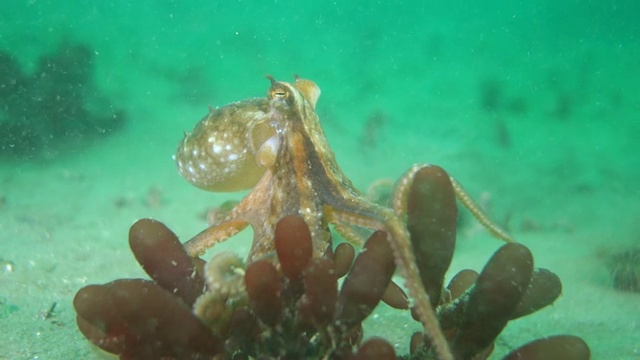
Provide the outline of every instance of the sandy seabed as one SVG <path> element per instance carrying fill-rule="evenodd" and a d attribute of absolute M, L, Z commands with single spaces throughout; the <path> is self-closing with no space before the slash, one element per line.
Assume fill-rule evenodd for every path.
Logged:
<path fill-rule="evenodd" d="M 468 188 L 494 218 L 532 251 L 537 265 L 555 271 L 563 282 L 563 293 L 553 306 L 509 324 L 497 341 L 493 358 L 538 337 L 567 333 L 583 337 L 591 347 L 594 359 L 640 359 L 640 294 L 613 290 L 603 256 L 640 243 L 640 156 L 637 140 L 640 130 L 640 109 L 636 97 L 640 90 L 640 48 L 623 31 L 619 36 L 588 33 L 582 37 L 564 31 L 563 36 L 531 32 L 497 16 L 493 26 L 452 15 L 427 24 L 406 10 L 394 9 L 407 18 L 402 28 L 386 17 L 382 25 L 372 20 L 389 9 L 378 8 L 364 12 L 360 20 L 348 15 L 358 9 L 300 8 L 300 18 L 313 18 L 313 36 L 294 30 L 306 24 L 296 16 L 286 22 L 263 4 L 257 7 L 256 14 L 287 26 L 273 33 L 263 32 L 275 24 L 246 21 L 247 9 L 213 6 L 210 12 L 159 6 L 144 9 L 123 5 L 110 20 L 98 15 L 108 9 L 59 9 L 52 3 L 18 6 L 3 24 L 2 44 L 28 65 L 39 54 L 65 39 L 89 43 L 96 51 L 97 82 L 129 114 L 126 128 L 94 144 L 56 157 L 26 161 L 0 159 L 0 307 L 0 359 L 98 359 L 76 327 L 72 299 L 81 286 L 130 277 L 145 277 L 126 245 L 128 229 L 137 219 L 148 217 L 163 221 L 185 241 L 205 227 L 206 210 L 243 194 L 211 194 L 195 189 L 179 176 L 171 157 L 179 140 L 206 113 L 208 105 L 218 106 L 250 97 L 263 96 L 268 86 L 264 73 L 287 81 L 294 72 L 318 82 L 323 91 L 317 109 L 342 170 L 363 190 L 377 178 L 396 178 L 414 162 L 440 164 Z M 500 245 L 466 216 L 449 276 L 464 268 L 479 270 Z M 366 335 L 384 335 L 404 354 L 413 323 L 408 316 L 381 306 L 368 321 Z M 246 232 L 219 246 L 245 254 L 250 245 L 251 232 Z M 562 29 L 561 9 L 554 12 L 542 21 Z M 27 24 L 45 36 L 34 38 L 22 30 Z M 500 20 L 513 31 L 500 33 Z M 213 24 L 208 20 L 214 15 L 225 19 Z M 582 23 L 563 25 L 578 30 Z M 448 13 L 440 8 L 432 17 Z"/>

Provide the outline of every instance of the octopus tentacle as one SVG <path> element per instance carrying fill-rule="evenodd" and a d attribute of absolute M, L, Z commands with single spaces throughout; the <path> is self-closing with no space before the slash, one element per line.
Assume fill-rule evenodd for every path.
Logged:
<path fill-rule="evenodd" d="M 478 221 L 487 231 L 495 237 L 506 242 L 515 242 L 514 238 L 492 221 L 489 218 L 481 208 L 470 196 L 464 189 L 460 183 L 452 177 L 450 178 L 456 197 L 463 205 Z"/>
<path fill-rule="evenodd" d="M 184 243 L 185 250 L 189 256 L 195 257 L 203 255 L 205 252 L 216 244 L 224 241 L 246 228 L 249 224 L 247 222 L 240 220 L 225 221 L 215 226 L 212 226 L 204 230 L 188 241 Z"/>
<path fill-rule="evenodd" d="M 399 216 L 405 216 L 407 208 L 407 203 L 408 195 L 416 173 L 422 168 L 429 165 L 425 164 L 415 164 L 400 177 L 396 182 L 394 186 L 390 204 L 395 213 Z"/>
<path fill-rule="evenodd" d="M 491 235 L 506 242 L 515 242 L 512 236 L 490 219 L 486 213 L 482 209 L 471 197 L 462 186 L 455 178 L 451 177 L 450 178 L 456 197 L 463 205 Z M 409 190 L 413 182 L 414 175 L 422 168 L 430 165 L 424 164 L 416 164 L 403 174 L 394 186 L 392 207 L 398 215 L 403 216 L 406 211 L 407 201 Z"/>
<path fill-rule="evenodd" d="M 350 243 L 360 247 L 364 245 L 365 237 L 359 234 L 355 228 L 349 224 L 347 224 L 336 219 L 332 224 L 335 230 L 346 240 Z"/>
<path fill-rule="evenodd" d="M 419 319 L 423 326 L 427 335 L 430 339 L 438 358 L 442 360 L 454 360 L 447 341 L 441 329 L 437 318 L 435 312 L 431 306 L 431 300 L 422 283 L 416 261 L 409 238 L 409 234 L 406 228 L 392 212 L 388 211 L 385 221 L 385 228 L 388 233 L 389 242 L 395 257 L 396 264 L 403 264 L 398 267 L 405 281 L 405 285 L 408 290 L 410 297 L 414 300 L 413 304 Z"/>
<path fill-rule="evenodd" d="M 414 305 L 420 321 L 431 341 L 439 359 L 448 360 L 453 359 L 448 343 L 441 330 L 435 313 L 432 307 L 430 299 L 422 283 L 416 261 L 409 238 L 409 234 L 401 219 L 390 209 L 381 208 L 376 210 L 380 215 L 380 219 L 374 219 L 368 216 L 333 209 L 332 218 L 352 225 L 379 230 L 386 231 L 388 241 L 394 254 L 395 261 L 401 274 L 405 280 L 405 286 L 408 290 L 410 297 L 414 299 Z M 331 221 L 332 225 L 337 221 Z"/>

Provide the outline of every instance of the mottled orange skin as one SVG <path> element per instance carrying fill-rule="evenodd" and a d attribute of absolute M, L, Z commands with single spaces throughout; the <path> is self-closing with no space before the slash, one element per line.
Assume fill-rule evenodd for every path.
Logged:
<path fill-rule="evenodd" d="M 397 267 L 403 276 L 418 315 L 433 343 L 440 358 L 451 359 L 450 352 L 420 279 L 404 218 L 407 200 L 407 192 L 418 165 L 409 170 L 396 185 L 390 209 L 374 203 L 356 189 L 338 166 L 314 108 L 321 91 L 313 82 L 296 78 L 295 83 L 279 82 L 270 77 L 271 83 L 266 99 L 254 99 L 236 103 L 214 110 L 181 142 L 175 157 L 182 175 L 196 186 L 212 191 L 227 191 L 253 187 L 250 193 L 218 223 L 207 229 L 185 244 L 188 254 L 199 255 L 218 242 L 226 239 L 250 225 L 254 231 L 254 239 L 247 262 L 274 255 L 274 226 L 285 215 L 298 215 L 304 218 L 311 231 L 314 257 L 321 257 L 331 244 L 328 226 L 332 225 L 349 240 L 359 242 L 353 226 L 385 231 L 394 254 Z M 458 196 L 491 231 L 504 238 L 509 237 L 491 224 L 464 193 L 458 183 L 453 182 Z"/>

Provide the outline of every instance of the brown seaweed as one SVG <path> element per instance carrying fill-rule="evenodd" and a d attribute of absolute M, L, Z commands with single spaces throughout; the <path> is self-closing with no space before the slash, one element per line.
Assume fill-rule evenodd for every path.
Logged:
<path fill-rule="evenodd" d="M 122 279 L 103 285 L 90 285 L 80 290 L 74 300 L 79 329 L 93 344 L 124 359 L 207 359 L 215 357 L 223 359 L 275 358 L 282 359 L 397 359 L 394 348 L 383 338 L 372 338 L 364 341 L 362 323 L 387 295 L 406 309 L 406 294 L 390 280 L 396 266 L 384 232 L 374 232 L 356 257 L 352 246 L 344 244 L 318 258 L 312 256 L 310 230 L 301 217 L 290 214 L 276 224 L 274 257 L 226 268 L 226 273 L 208 271 L 215 258 L 203 269 L 201 259 L 189 257 L 174 234 L 160 222 L 144 219 L 131 226 L 129 241 L 137 260 L 153 280 Z M 449 177 L 440 168 L 432 167 L 419 172 L 410 190 L 411 198 L 407 216 L 409 229 L 422 280 L 434 301 L 433 306 L 455 357 L 459 359 L 484 359 L 492 353 L 494 341 L 509 321 L 531 313 L 555 301 L 561 291 L 560 279 L 549 270 L 534 268 L 531 252 L 522 244 L 510 243 L 497 250 L 480 273 L 469 270 L 462 271 L 444 288 L 444 276 L 453 255 L 457 210 Z M 561 335 L 535 341 L 513 351 L 506 359 L 540 359 L 544 358 L 589 359 L 589 349 L 582 339 L 573 336 Z M 432 346 L 421 331 L 407 337 L 411 353 L 401 359 L 436 359 Z M 192 308 L 209 309 L 209 317 L 196 316 Z M 243 280 L 234 288 L 234 276 Z M 341 276 L 346 276 L 340 288 L 338 280 Z"/>

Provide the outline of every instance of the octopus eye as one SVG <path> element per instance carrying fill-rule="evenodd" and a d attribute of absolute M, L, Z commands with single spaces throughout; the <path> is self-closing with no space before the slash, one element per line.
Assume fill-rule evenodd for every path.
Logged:
<path fill-rule="evenodd" d="M 282 88 L 276 88 L 272 87 L 269 92 L 269 98 L 274 99 L 278 99 L 287 100 L 289 97 L 289 93 L 286 89 Z"/>
<path fill-rule="evenodd" d="M 271 86 L 268 91 L 268 99 L 284 100 L 288 100 L 291 96 L 290 91 L 283 83 L 277 81 L 271 76 L 267 76 L 271 83 Z"/>

